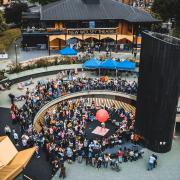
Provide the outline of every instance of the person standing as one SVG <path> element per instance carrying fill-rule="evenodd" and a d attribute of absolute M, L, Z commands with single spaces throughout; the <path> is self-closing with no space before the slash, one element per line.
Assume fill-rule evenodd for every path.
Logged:
<path fill-rule="evenodd" d="M 73 153 L 72 149 L 69 147 L 68 147 L 66 152 L 68 160 L 68 163 L 72 163 L 72 159 Z"/>
<path fill-rule="evenodd" d="M 56 173 L 59 167 L 58 160 L 55 160 L 51 162 L 52 164 L 52 172 L 51 176 L 53 177 Z"/>
<path fill-rule="evenodd" d="M 16 146 L 19 146 L 19 142 L 18 144 L 19 140 L 19 137 L 15 130 L 13 130 L 13 138 L 15 142 Z"/>
<path fill-rule="evenodd" d="M 149 158 L 148 163 L 148 170 L 147 168 L 148 171 L 153 169 L 154 167 L 154 163 L 156 160 L 154 156 L 152 154 Z"/>
<path fill-rule="evenodd" d="M 5 134 L 10 137 L 11 133 L 11 129 L 7 124 L 4 129 Z"/>
<path fill-rule="evenodd" d="M 122 163 L 123 159 L 123 152 L 121 148 L 120 148 L 117 154 L 119 163 Z"/>
<path fill-rule="evenodd" d="M 104 154 L 104 168 L 107 168 L 108 167 L 109 159 L 110 159 L 109 154 L 105 153 L 107 154 Z"/>
<path fill-rule="evenodd" d="M 134 51 L 134 57 L 136 60 L 137 54 L 137 48 L 135 48 Z"/>
<path fill-rule="evenodd" d="M 39 147 L 36 143 L 36 148 L 35 155 L 36 153 L 36 158 L 40 158 L 40 151 L 39 153 L 40 149 Z"/>
<path fill-rule="evenodd" d="M 61 164 L 60 170 L 60 174 L 59 177 L 64 179 L 66 176 L 66 169 L 64 165 L 64 164 L 65 163 Z"/>
<path fill-rule="evenodd" d="M 78 156 L 78 163 L 82 163 L 83 156 L 82 153 L 83 153 L 81 148 L 79 148 L 77 152 Z"/>
<path fill-rule="evenodd" d="M 102 164 L 103 159 L 101 158 L 103 157 L 99 156 L 97 162 L 97 168 L 100 169 Z"/>

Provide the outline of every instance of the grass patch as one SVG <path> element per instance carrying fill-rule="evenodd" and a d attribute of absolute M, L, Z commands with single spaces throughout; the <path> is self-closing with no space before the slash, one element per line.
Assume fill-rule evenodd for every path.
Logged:
<path fill-rule="evenodd" d="M 17 28 L 13 29 L 10 29 L 5 31 L 0 34 L 0 52 L 3 52 L 8 50 L 10 46 L 13 42 L 13 41 L 21 36 L 21 30 Z"/>

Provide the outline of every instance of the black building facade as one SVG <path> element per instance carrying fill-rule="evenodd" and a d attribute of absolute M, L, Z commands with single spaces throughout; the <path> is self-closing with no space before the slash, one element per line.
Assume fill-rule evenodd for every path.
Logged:
<path fill-rule="evenodd" d="M 161 152 L 159 153 L 167 152 L 171 149 L 174 130 L 175 119 L 176 115 L 176 109 L 180 92 L 180 40 L 170 37 L 163 35 L 152 33 L 143 33 L 142 48 L 140 66 L 139 79 L 139 83 L 137 101 L 137 106 L 135 127 L 138 134 L 139 134 L 145 139 L 148 148 L 156 152 Z"/>

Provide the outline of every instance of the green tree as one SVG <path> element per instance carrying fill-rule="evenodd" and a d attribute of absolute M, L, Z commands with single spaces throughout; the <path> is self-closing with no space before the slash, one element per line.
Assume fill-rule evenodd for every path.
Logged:
<path fill-rule="evenodd" d="M 0 26 L 3 24 L 4 20 L 2 12 L 0 10 Z"/>
<path fill-rule="evenodd" d="M 159 14 L 163 21 L 166 21 L 172 18 L 176 19 L 175 20 L 175 27 L 173 32 L 176 37 L 180 37 L 180 0 L 155 0 L 152 7 L 152 11 L 155 13 Z"/>
<path fill-rule="evenodd" d="M 4 31 L 6 28 L 5 20 L 4 19 L 3 14 L 0 10 L 0 33 Z"/>
<path fill-rule="evenodd" d="M 19 25 L 21 24 L 22 12 L 27 12 L 28 10 L 28 5 L 25 3 L 13 3 L 10 7 L 6 7 L 5 12 L 5 18 L 7 23 L 16 23 L 14 24 Z"/>

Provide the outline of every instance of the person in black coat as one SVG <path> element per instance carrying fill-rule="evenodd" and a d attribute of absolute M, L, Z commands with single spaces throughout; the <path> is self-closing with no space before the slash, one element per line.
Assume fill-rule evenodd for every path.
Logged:
<path fill-rule="evenodd" d="M 66 176 L 66 168 L 64 167 L 64 163 L 62 164 L 61 165 L 60 169 L 60 173 L 59 177 L 64 179 Z"/>

